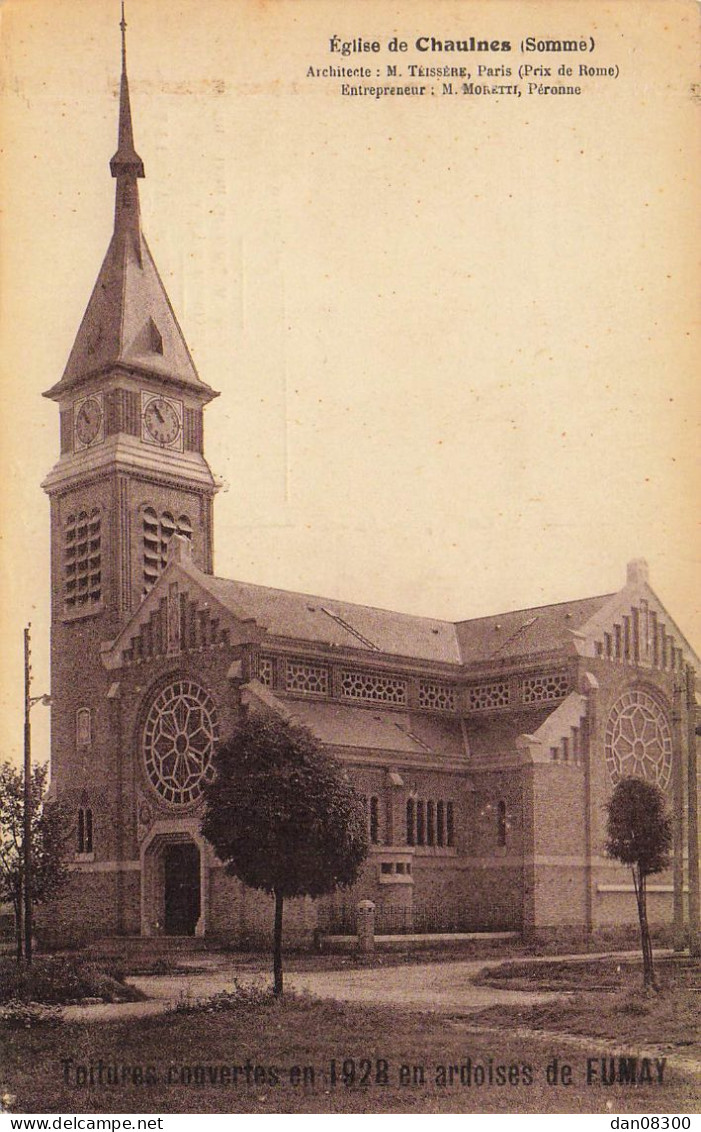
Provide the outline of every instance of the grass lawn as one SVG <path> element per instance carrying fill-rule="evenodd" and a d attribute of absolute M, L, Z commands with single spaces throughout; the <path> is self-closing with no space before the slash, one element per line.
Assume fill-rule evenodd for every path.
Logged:
<path fill-rule="evenodd" d="M 528 1040 L 509 1034 L 467 1034 L 444 1016 L 339 1004 L 291 996 L 279 1003 L 257 995 L 225 1011 L 178 1013 L 122 1023 L 74 1024 L 0 1032 L 0 1090 L 16 1094 L 15 1112 L 176 1113 L 326 1113 L 613 1112 L 682 1113 L 695 1111 L 699 1097 L 693 1079 L 666 1065 L 661 1083 L 620 1083 L 620 1062 L 612 1064 L 619 1083 L 603 1086 L 600 1050 L 574 1048 L 565 1041 Z M 553 1058 L 571 1067 L 572 1084 L 547 1084 L 546 1071 Z M 624 1072 L 659 1080 L 655 1061 L 644 1070 L 640 1061 L 625 1066 Z M 585 1083 L 589 1057 L 593 1083 Z M 402 1083 L 402 1066 L 408 1066 L 407 1084 Z"/>
<path fill-rule="evenodd" d="M 504 989 L 555 990 L 572 993 L 556 1002 L 527 1007 L 492 1007 L 472 1016 L 474 1021 L 511 1029 L 515 1026 L 585 1035 L 662 1050 L 701 1060 L 701 1038 L 699 1031 L 701 996 L 701 963 L 683 957 L 656 960 L 655 968 L 660 987 L 659 993 L 642 991 L 641 962 L 623 962 L 611 959 L 588 962 L 558 962 L 537 964 L 524 961 L 486 970 L 474 981 Z"/>
<path fill-rule="evenodd" d="M 588 941 L 567 939 L 527 943 L 520 940 L 511 941 L 483 939 L 462 940 L 449 945 L 439 944 L 417 947 L 411 943 L 402 944 L 402 936 L 397 936 L 391 949 L 369 953 L 328 951 L 318 952 L 286 950 L 284 961 L 286 971 L 328 970 L 393 967 L 405 964 L 444 963 L 465 960 L 520 958 L 525 960 L 530 956 L 541 956 L 635 949 L 640 945 L 637 929 L 618 928 L 597 934 Z M 123 953 L 104 955 L 96 948 L 82 953 L 91 957 L 97 964 L 104 963 L 131 974 L 160 974 L 175 973 L 181 969 L 181 957 L 177 952 L 156 958 L 141 957 L 126 949 Z M 271 967 L 270 940 L 262 941 L 260 947 L 249 951 L 223 948 L 218 954 L 227 956 L 238 968 L 268 971 Z M 667 947 L 671 943 L 664 933 L 653 933 L 654 947 Z M 187 955 L 187 967 L 192 970 L 197 968 L 197 952 Z M 203 952 L 202 971 L 208 970 L 207 953 Z"/>
<path fill-rule="evenodd" d="M 594 960 L 560 960 L 533 962 L 525 960 L 508 963 L 485 969 L 474 981 L 479 984 L 511 989 L 619 991 L 625 989 L 638 989 L 642 983 L 642 968 L 640 958 L 619 959 L 613 957 Z M 655 977 L 662 988 L 680 987 L 701 990 L 701 962 L 682 955 L 655 959 Z"/>

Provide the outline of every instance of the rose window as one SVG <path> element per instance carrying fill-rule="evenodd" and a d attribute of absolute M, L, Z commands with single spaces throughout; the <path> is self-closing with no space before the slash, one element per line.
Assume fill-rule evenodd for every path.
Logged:
<path fill-rule="evenodd" d="M 216 712 L 211 699 L 205 690 L 195 683 L 183 680 L 171 684 L 158 695 L 149 712 L 143 732 L 143 751 L 146 769 L 150 782 L 164 799 L 173 804 L 182 805 L 194 802 L 200 798 L 206 782 L 211 780 L 214 774 L 212 758 L 218 735 Z"/>
<path fill-rule="evenodd" d="M 606 760 L 610 776 L 615 785 L 624 776 L 637 776 L 657 784 L 664 790 L 667 786 L 670 778 L 672 745 L 669 724 L 664 711 L 650 695 L 641 691 L 631 691 L 624 694 L 613 706 L 606 726 L 605 741 Z"/>

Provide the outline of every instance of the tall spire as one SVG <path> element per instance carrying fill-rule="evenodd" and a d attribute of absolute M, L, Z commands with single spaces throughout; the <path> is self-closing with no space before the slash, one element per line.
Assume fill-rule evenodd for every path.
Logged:
<path fill-rule="evenodd" d="M 120 28 L 122 61 L 117 151 L 110 161 L 111 174 L 116 180 L 114 232 L 61 380 L 48 391 L 47 396 L 60 399 L 75 385 L 117 366 L 172 382 L 180 389 L 184 387 L 197 391 L 203 401 L 217 395 L 200 379 L 142 231 L 138 195 L 138 178 L 144 177 L 144 165 L 134 146 L 126 58 L 126 19 L 122 0 Z"/>
<path fill-rule="evenodd" d="M 138 215 L 138 196 L 136 179 L 145 177 L 143 161 L 136 152 L 134 146 L 132 122 L 126 62 L 126 25 L 124 6 L 124 0 L 122 0 L 120 25 L 122 45 L 122 61 L 118 137 L 118 148 L 110 163 L 111 175 L 117 179 L 117 206 L 115 220 L 119 221 L 120 203 L 132 204 Z"/>

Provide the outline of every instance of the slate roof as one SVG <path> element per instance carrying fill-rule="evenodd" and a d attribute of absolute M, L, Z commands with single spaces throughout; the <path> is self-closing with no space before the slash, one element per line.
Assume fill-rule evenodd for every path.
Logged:
<path fill-rule="evenodd" d="M 455 627 L 463 662 L 495 660 L 552 651 L 563 647 L 572 641 L 572 633 L 580 628 L 615 595 L 609 594 L 580 600 L 509 612 L 497 615 L 459 622 Z"/>
<path fill-rule="evenodd" d="M 471 715 L 466 725 L 470 754 L 473 759 L 487 758 L 491 759 L 496 755 L 513 755 L 516 749 L 516 740 L 523 734 L 534 734 L 553 712 L 557 705 L 550 704 L 546 706 L 538 705 L 531 709 L 484 717 L 475 714 Z"/>
<path fill-rule="evenodd" d="M 141 228 L 137 180 L 145 176 L 143 162 L 135 151 L 126 67 L 125 45 L 123 40 L 117 152 L 110 161 L 111 174 L 117 180 L 113 234 L 61 380 L 44 394 L 57 399 L 91 376 L 114 366 L 120 366 L 154 375 L 164 381 L 195 389 L 208 401 L 216 394 L 200 379 Z"/>
<path fill-rule="evenodd" d="M 144 237 L 140 232 L 127 238 L 116 232 L 110 243 L 61 380 L 48 392 L 48 396 L 61 395 L 90 375 L 113 365 L 125 366 L 194 388 L 201 392 L 211 392 L 198 376 L 183 335 Z"/>
<path fill-rule="evenodd" d="M 378 609 L 336 600 L 203 575 L 197 580 L 238 617 L 252 617 L 273 636 L 363 650 L 370 654 L 378 652 L 426 660 L 461 663 L 454 625 L 449 622 Z"/>
<path fill-rule="evenodd" d="M 314 642 L 416 659 L 457 664 L 537 654 L 558 649 L 570 643 L 573 633 L 610 599 L 610 595 L 513 612 L 456 623 L 379 609 L 341 601 L 216 577 L 202 575 L 199 580 L 224 606 L 241 619 L 252 618 L 272 636 L 285 639 Z"/>
<path fill-rule="evenodd" d="M 294 718 L 306 726 L 325 744 L 337 747 L 392 751 L 421 755 L 431 754 L 449 757 L 464 757 L 465 751 L 459 724 L 456 720 L 424 719 L 414 713 L 378 710 L 330 703 L 285 700 L 285 709 Z"/>

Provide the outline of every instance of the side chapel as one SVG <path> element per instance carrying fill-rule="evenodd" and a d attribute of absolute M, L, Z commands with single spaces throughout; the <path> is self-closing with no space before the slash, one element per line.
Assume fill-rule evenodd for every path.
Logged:
<path fill-rule="evenodd" d="M 696 839 L 695 654 L 651 587 L 645 562 L 632 561 L 619 592 L 453 623 L 231 580 L 214 574 L 212 501 L 217 487 L 204 454 L 203 408 L 217 395 L 199 376 L 143 234 L 137 186 L 145 167 L 134 146 L 122 20 L 122 66 L 117 150 L 109 165 L 117 186 L 113 234 L 62 378 L 45 394 L 60 406 L 60 457 L 43 484 L 51 505 L 52 789 L 70 814 L 73 858 L 69 885 L 37 929 L 44 943 L 116 936 L 192 935 L 232 942 L 269 930 L 268 899 L 229 877 L 200 833 L 203 784 L 212 776 L 212 752 L 243 711 L 279 714 L 303 722 L 346 766 L 366 801 L 371 852 L 354 890 L 291 905 L 287 928 L 303 940 L 316 930 L 349 930 L 357 900 L 369 896 L 377 905 L 378 930 L 547 932 L 556 929 L 590 931 L 637 917 L 630 875 L 603 856 L 605 804 L 621 775 L 637 774 L 660 785 L 674 817 L 674 866 L 650 885 L 651 920 L 686 924 L 689 878 L 693 888 Z"/>

